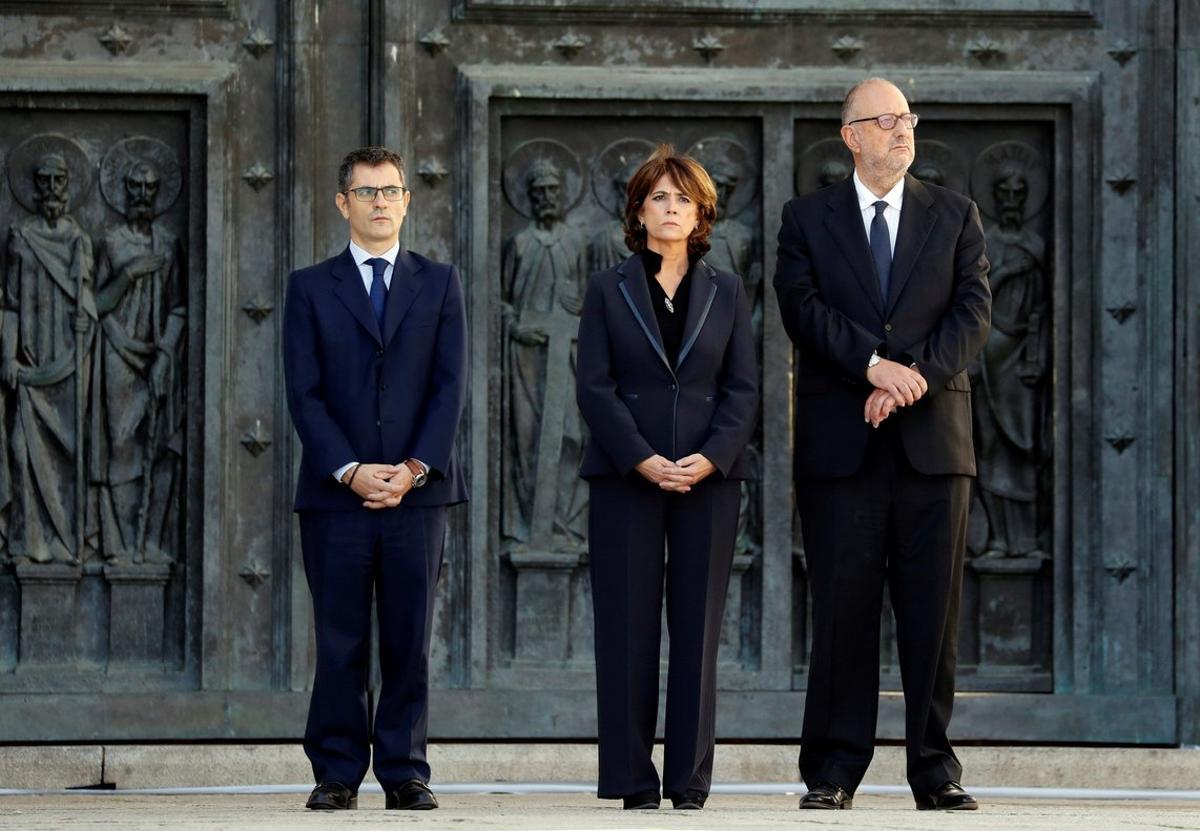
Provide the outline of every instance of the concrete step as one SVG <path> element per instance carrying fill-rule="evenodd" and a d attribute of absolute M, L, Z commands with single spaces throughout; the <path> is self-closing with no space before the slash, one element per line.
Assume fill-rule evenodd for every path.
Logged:
<path fill-rule="evenodd" d="M 121 789 L 250 785 L 304 784 L 311 782 L 311 770 L 299 744 L 256 745 L 210 744 L 198 745 L 0 746 L 0 789 L 49 789 L 106 785 Z M 1190 790 L 1200 788 L 1200 748 L 1174 749 L 1022 746 L 967 746 L 956 749 L 964 767 L 964 783 L 970 786 Z M 429 756 L 435 783 L 594 783 L 597 775 L 595 744 L 444 744 L 430 745 Z M 796 783 L 798 746 L 722 744 L 716 748 L 713 782 L 721 784 L 764 783 Z M 863 784 L 901 786 L 905 784 L 903 747 L 881 746 Z M 662 745 L 654 750 L 661 771 Z"/>

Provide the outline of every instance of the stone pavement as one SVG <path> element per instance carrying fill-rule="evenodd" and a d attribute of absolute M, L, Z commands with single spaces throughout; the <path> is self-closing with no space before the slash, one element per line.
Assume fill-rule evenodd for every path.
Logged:
<path fill-rule="evenodd" d="M 362 794 L 358 811 L 333 814 L 304 811 L 302 794 L 222 795 L 149 795 L 114 792 L 105 794 L 63 794 L 0 796 L 0 829 L 140 831 L 144 829 L 249 829 L 256 831 L 285 831 L 334 828 L 417 827 L 435 829 L 529 829 L 539 831 L 574 829 L 607 829 L 611 831 L 654 829 L 722 831 L 800 827 L 860 829 L 958 829 L 1008 831 L 1085 829 L 1089 831 L 1131 831 L 1135 829 L 1200 829 L 1200 803 L 1163 801 L 1076 801 L 985 799 L 983 809 L 975 813 L 941 814 L 914 811 L 911 800 L 901 796 L 859 795 L 851 812 L 798 811 L 796 796 L 715 794 L 702 812 L 649 811 L 623 812 L 616 804 L 584 794 L 442 794 L 440 811 L 418 813 L 384 812 L 381 793 Z"/>

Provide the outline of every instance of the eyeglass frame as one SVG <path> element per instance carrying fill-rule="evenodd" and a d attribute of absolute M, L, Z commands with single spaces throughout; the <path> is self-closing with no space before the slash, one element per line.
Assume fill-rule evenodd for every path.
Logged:
<path fill-rule="evenodd" d="M 875 121 L 881 130 L 890 131 L 894 129 L 901 123 L 905 123 L 908 129 L 914 130 L 919 122 L 920 116 L 916 113 L 909 112 L 901 114 L 888 113 L 880 114 L 875 116 L 860 118 L 845 122 L 845 126 L 868 121 Z M 896 119 L 895 123 L 890 127 L 885 127 L 878 119 L 889 117 Z"/>
<path fill-rule="evenodd" d="M 405 194 L 410 192 L 409 187 L 402 185 L 391 185 L 382 187 L 364 186 L 350 188 L 342 192 L 348 196 L 353 194 L 356 201 L 367 204 L 374 203 L 381 193 L 384 195 L 385 201 L 392 202 L 397 202 L 402 200 Z M 391 188 L 397 188 L 401 193 L 394 199 L 389 199 L 387 195 L 384 191 Z M 369 199 L 363 199 L 357 192 L 364 190 L 369 190 L 374 191 Z"/>

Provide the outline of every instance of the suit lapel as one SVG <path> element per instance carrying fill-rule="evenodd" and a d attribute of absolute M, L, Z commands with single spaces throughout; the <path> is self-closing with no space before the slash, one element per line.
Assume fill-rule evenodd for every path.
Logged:
<path fill-rule="evenodd" d="M 652 307 L 652 303 L 646 283 L 646 277 L 640 255 L 634 254 L 616 268 L 623 278 L 617 285 L 639 326 L 664 364 L 671 370 L 670 364 L 662 344 L 662 339 Z"/>
<path fill-rule="evenodd" d="M 922 250 L 937 219 L 932 198 L 922 183 L 910 175 L 906 175 L 903 201 L 898 229 L 890 281 L 889 296 L 885 314 L 890 314 L 912 272 L 914 265 Z"/>
<path fill-rule="evenodd" d="M 378 325 L 370 305 L 370 300 L 362 281 L 361 273 L 347 247 L 340 256 L 335 259 L 331 272 L 335 280 L 334 293 L 347 308 L 356 320 L 370 335 L 374 340 L 382 344 Z"/>
<path fill-rule="evenodd" d="M 826 228 L 841 249 L 861 287 L 882 316 L 884 309 L 884 304 L 870 251 L 870 245 L 866 235 L 853 178 L 847 178 L 844 182 L 832 188 L 827 201 L 828 212 L 825 219 Z"/>
<path fill-rule="evenodd" d="M 679 354 L 676 369 L 681 365 L 693 346 L 707 318 L 717 291 L 716 271 L 701 259 L 696 263 L 690 283 L 688 311 L 684 329 L 685 336 Z"/>
<path fill-rule="evenodd" d="M 423 283 L 417 276 L 422 267 L 408 251 L 400 249 L 393 267 L 393 272 L 385 306 L 383 334 L 383 342 L 385 346 L 391 340 L 408 310 L 421 290 Z"/>

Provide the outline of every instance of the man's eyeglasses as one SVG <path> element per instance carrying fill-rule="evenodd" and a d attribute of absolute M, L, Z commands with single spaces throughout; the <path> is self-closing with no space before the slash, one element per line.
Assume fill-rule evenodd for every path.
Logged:
<path fill-rule="evenodd" d="M 409 189 L 403 186 L 392 186 L 376 187 L 364 186 L 348 190 L 347 193 L 353 194 L 357 201 L 369 203 L 375 201 L 379 193 L 383 193 L 384 199 L 391 202 L 399 201 Z"/>
<path fill-rule="evenodd" d="M 903 122 L 906 127 L 913 130 L 917 126 L 919 119 L 918 114 L 912 112 L 903 114 L 883 114 L 875 116 L 856 119 L 848 122 L 847 125 L 862 122 L 871 121 L 875 121 L 881 129 L 890 131 L 895 128 L 898 122 Z"/>

